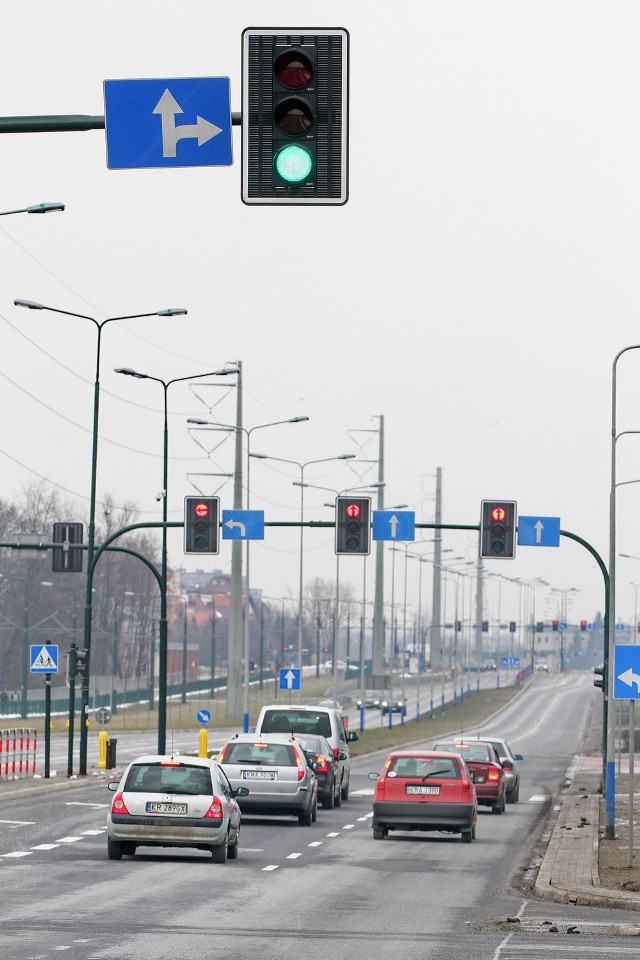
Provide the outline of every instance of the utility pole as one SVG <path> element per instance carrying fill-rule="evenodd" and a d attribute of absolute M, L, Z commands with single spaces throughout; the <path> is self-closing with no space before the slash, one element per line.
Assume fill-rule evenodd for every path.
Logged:
<path fill-rule="evenodd" d="M 434 543 L 433 577 L 432 600 L 432 624 L 430 654 L 432 671 L 440 671 L 443 665 L 442 646 L 441 593 L 441 563 L 442 539 L 438 527 L 442 521 L 442 468 L 436 467 L 435 515 L 434 520 L 437 530 Z"/>
<path fill-rule="evenodd" d="M 375 558 L 375 577 L 372 648 L 372 672 L 374 676 L 381 676 L 384 672 L 384 541 L 377 539 Z M 379 415 L 379 432 L 378 479 L 377 510 L 384 510 L 384 415 Z"/>

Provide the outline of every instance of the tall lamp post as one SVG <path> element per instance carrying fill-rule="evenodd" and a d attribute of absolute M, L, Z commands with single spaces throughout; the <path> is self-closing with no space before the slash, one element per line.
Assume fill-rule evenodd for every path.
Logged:
<path fill-rule="evenodd" d="M 298 623 L 297 646 L 298 667 L 302 670 L 303 621 L 303 554 L 304 532 L 304 472 L 307 466 L 339 460 L 346 460 L 355 458 L 355 454 L 343 454 L 325 458 L 311 460 L 303 463 L 293 460 L 268 455 L 250 454 L 261 459 L 272 460 L 297 466 L 300 471 L 300 527 L 299 550 L 299 579 L 298 602 Z M 302 690 L 301 684 L 297 696 L 298 702 L 301 702 Z"/>
<path fill-rule="evenodd" d="M 245 600 L 244 608 L 243 653 L 244 657 L 243 674 L 243 732 L 249 732 L 249 662 L 250 640 L 250 540 L 246 540 Z M 253 432 L 270 427 L 291 423 L 308 422 L 309 416 L 301 415 L 277 421 L 256 425 L 250 428 L 241 427 L 230 428 L 230 425 L 218 424 L 198 418 L 188 418 L 187 422 L 193 425 L 206 426 L 225 430 L 234 429 L 241 431 L 246 436 L 247 454 L 246 508 L 250 509 L 250 462 L 252 457 L 262 459 L 267 459 L 265 455 L 251 453 L 251 437 Z"/>
<path fill-rule="evenodd" d="M 145 313 L 112 317 L 99 321 L 90 316 L 47 306 L 38 302 L 16 299 L 13 304 L 30 309 L 48 311 L 91 321 L 97 333 L 94 390 L 89 519 L 87 547 L 87 570 L 84 620 L 83 649 L 86 655 L 82 680 L 81 697 L 79 775 L 86 776 L 87 768 L 88 715 L 92 611 L 92 569 L 94 556 L 98 435 L 100 383 L 100 367 L 102 331 L 107 324 L 115 321 L 156 316 L 167 317 L 187 314 L 186 308 L 173 308 Z"/>
<path fill-rule="evenodd" d="M 162 590 L 159 628 L 158 669 L 159 690 L 158 695 L 158 754 L 164 754 L 166 750 L 167 673 L 168 628 L 167 623 L 167 533 L 168 499 L 168 393 L 169 387 L 176 383 L 216 376 L 224 376 L 237 373 L 237 367 L 226 367 L 217 370 L 167 380 L 140 372 L 130 368 L 115 368 L 116 373 L 140 379 L 147 379 L 160 384 L 163 389 L 163 479 L 162 496 L 163 512 L 161 571 Z"/>

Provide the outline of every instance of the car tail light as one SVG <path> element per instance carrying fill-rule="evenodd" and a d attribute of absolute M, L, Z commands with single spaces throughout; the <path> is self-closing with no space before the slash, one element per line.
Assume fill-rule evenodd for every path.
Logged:
<path fill-rule="evenodd" d="M 214 796 L 211 804 L 205 815 L 205 819 L 213 819 L 222 820 L 224 815 L 223 807 L 220 799 Z"/>
<path fill-rule="evenodd" d="M 390 758 L 385 761 L 383 768 L 381 772 L 381 778 L 386 776 L 387 773 L 391 764 L 392 760 L 391 758 Z"/>
<path fill-rule="evenodd" d="M 112 804 L 112 813 L 121 814 L 129 814 L 128 809 L 124 801 L 122 792 L 118 792 L 114 797 Z"/>
<path fill-rule="evenodd" d="M 222 763 L 224 760 L 225 754 L 227 750 L 228 746 L 228 744 L 226 744 L 220 751 L 217 758 L 218 762 L 218 763 Z"/>
<path fill-rule="evenodd" d="M 328 772 L 328 764 L 326 758 L 319 754 L 316 758 L 316 771 L 325 773 Z"/>
<path fill-rule="evenodd" d="M 462 781 L 462 787 L 463 797 L 466 798 L 471 799 L 473 792 L 472 786 L 472 782 L 465 778 Z"/>
<path fill-rule="evenodd" d="M 305 767 L 306 763 L 304 759 L 299 754 L 298 750 L 294 750 L 296 758 L 297 768 L 297 780 L 300 781 L 304 778 L 305 774 Z"/>
<path fill-rule="evenodd" d="M 499 781 L 501 773 L 499 769 L 493 766 L 491 766 L 488 771 L 487 778 L 488 781 Z"/>

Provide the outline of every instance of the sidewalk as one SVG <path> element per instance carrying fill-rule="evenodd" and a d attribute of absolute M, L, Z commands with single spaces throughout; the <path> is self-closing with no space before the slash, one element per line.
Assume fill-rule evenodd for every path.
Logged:
<path fill-rule="evenodd" d="M 627 890 L 611 885 L 605 886 L 600 882 L 599 855 L 605 873 L 610 873 L 604 867 L 614 859 L 620 860 L 620 851 L 628 834 L 620 835 L 619 827 L 626 823 L 627 805 L 621 791 L 628 783 L 628 779 L 617 783 L 616 800 L 616 839 L 603 840 L 604 829 L 600 827 L 604 802 L 599 792 L 602 773 L 602 759 L 597 756 L 577 757 L 573 776 L 559 800 L 561 807 L 534 889 L 535 894 L 542 898 L 562 903 L 626 909 L 640 911 L 640 891 Z M 640 877 L 640 854 L 636 852 L 633 867 L 625 872 L 632 886 Z M 612 871 L 611 882 L 619 881 L 620 871 Z"/>

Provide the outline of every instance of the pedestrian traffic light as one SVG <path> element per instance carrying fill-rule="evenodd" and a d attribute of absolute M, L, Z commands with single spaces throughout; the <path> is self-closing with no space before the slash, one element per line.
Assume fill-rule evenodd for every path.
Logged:
<path fill-rule="evenodd" d="M 596 675 L 593 682 L 595 687 L 600 688 L 604 692 L 606 688 L 606 672 L 605 663 L 598 664 L 594 668 L 594 674 Z"/>
<path fill-rule="evenodd" d="M 78 548 L 70 549 L 72 544 L 82 545 L 83 541 L 83 523 L 68 523 L 56 522 L 53 526 L 52 542 L 63 545 L 52 549 L 52 572 L 83 572 L 83 550 Z"/>
<path fill-rule="evenodd" d="M 580 630 L 584 633 L 587 629 L 587 621 L 585 620 L 581 620 L 580 623 Z"/>
<path fill-rule="evenodd" d="M 83 677 L 88 676 L 89 662 L 89 652 L 85 649 L 75 648 L 75 673 Z"/>
<path fill-rule="evenodd" d="M 337 205 L 346 203 L 348 198 L 348 79 L 349 35 L 346 29 L 306 29 L 298 28 L 246 28 L 242 35 L 242 199 L 246 204 Z"/>
<path fill-rule="evenodd" d="M 369 555 L 371 539 L 370 519 L 371 513 L 371 497 L 359 497 L 337 496 L 335 504 L 336 515 L 335 520 L 335 554 L 340 555 Z"/>
<path fill-rule="evenodd" d="M 516 501 L 494 501 L 482 500 L 481 507 L 480 556 L 484 558 L 495 558 L 511 559 L 515 557 L 516 505 Z"/>
<path fill-rule="evenodd" d="M 184 500 L 184 554 L 219 554 L 219 497 L 198 497 L 186 496 Z"/>

